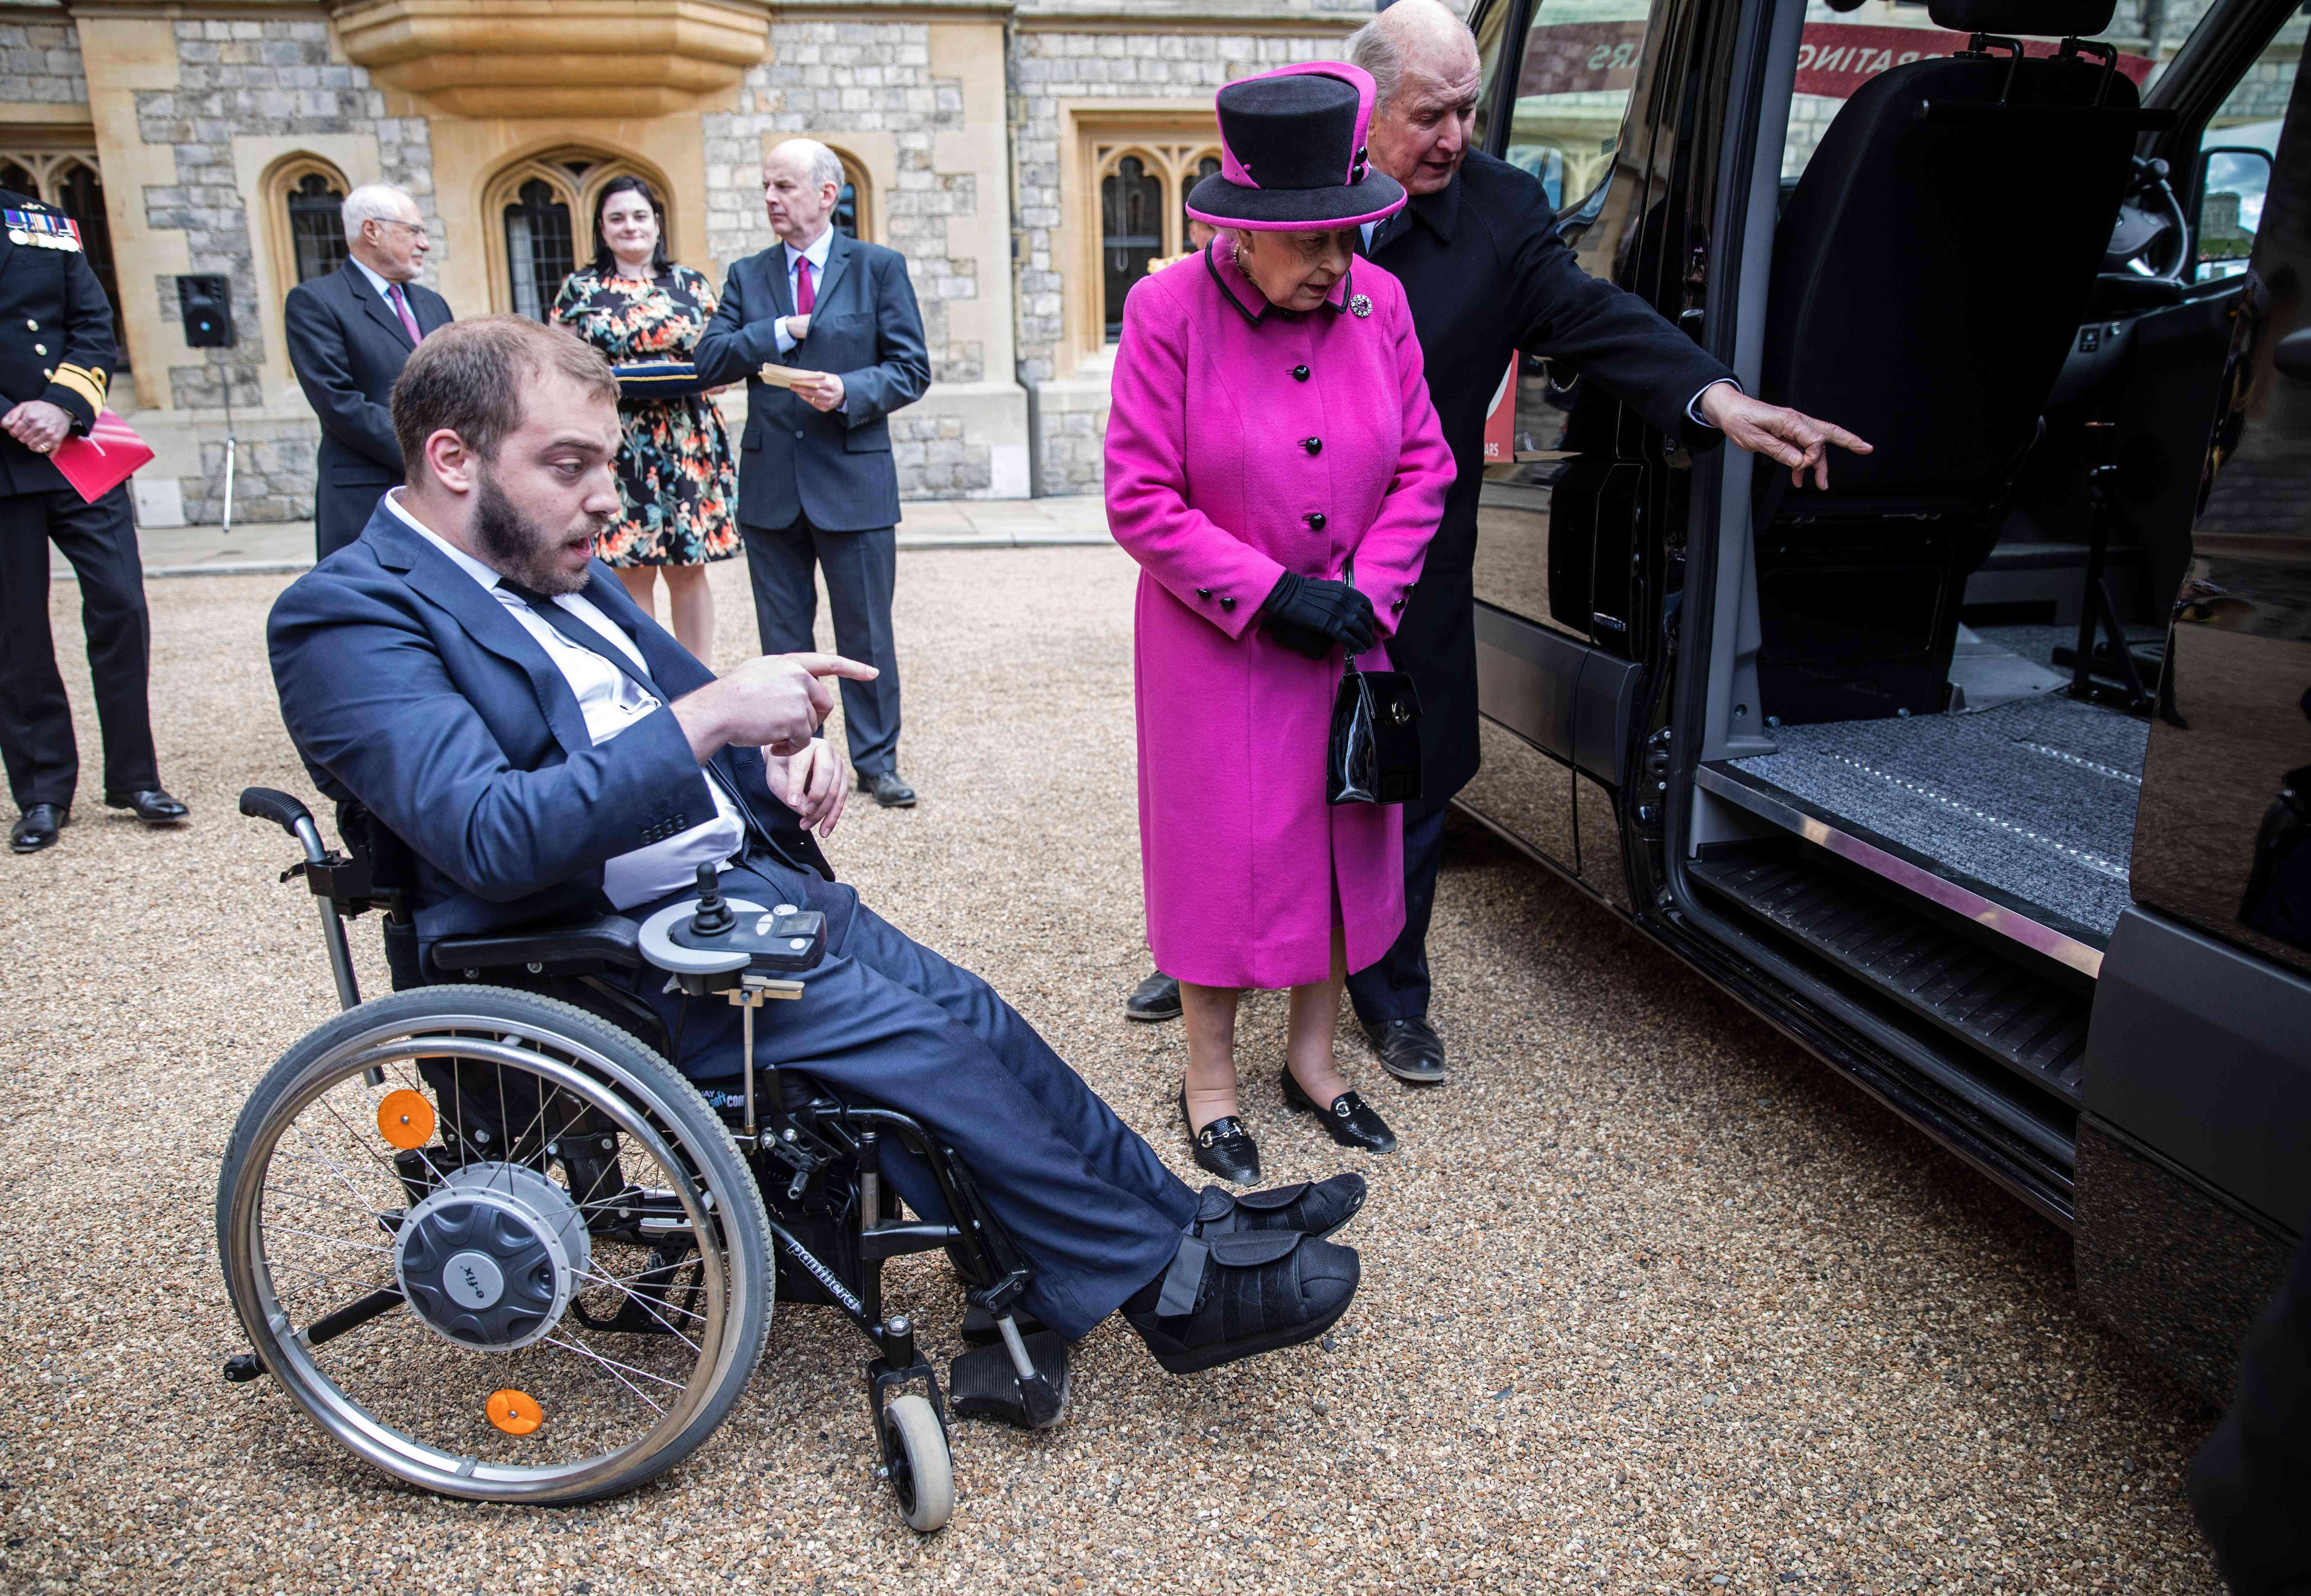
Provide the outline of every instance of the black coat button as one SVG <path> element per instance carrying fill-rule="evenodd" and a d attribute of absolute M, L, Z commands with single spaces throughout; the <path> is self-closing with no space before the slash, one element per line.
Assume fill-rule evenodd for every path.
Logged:
<path fill-rule="evenodd" d="M 1326 524 L 1326 517 L 1323 511 L 1309 512 L 1304 519 L 1312 528 L 1321 530 Z"/>
<path fill-rule="evenodd" d="M 1391 610 L 1400 612 L 1405 606 L 1406 600 L 1400 597 L 1391 601 Z"/>
<path fill-rule="evenodd" d="M 805 435 L 804 432 L 798 428 L 793 434 L 798 439 L 802 439 Z"/>
<path fill-rule="evenodd" d="M 1292 369 L 1291 375 L 1295 380 L 1304 382 L 1309 379 L 1310 374 L 1310 368 L 1304 364 L 1300 364 Z"/>
<path fill-rule="evenodd" d="M 1224 611 L 1232 612 L 1236 606 L 1236 600 L 1232 597 L 1223 597 L 1217 601 Z"/>
<path fill-rule="evenodd" d="M 1323 446 L 1321 438 L 1312 436 L 1303 440 L 1302 446 L 1310 456 L 1320 455 Z"/>
<path fill-rule="evenodd" d="M 1200 587 L 1196 589 L 1196 595 L 1199 598 L 1208 599 L 1211 596 L 1211 590 L 1207 587 Z"/>

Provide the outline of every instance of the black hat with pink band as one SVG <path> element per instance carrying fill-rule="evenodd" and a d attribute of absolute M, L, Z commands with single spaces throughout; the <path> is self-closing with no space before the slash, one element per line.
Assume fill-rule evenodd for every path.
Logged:
<path fill-rule="evenodd" d="M 1264 231 L 1316 231 L 1342 229 L 1388 217 L 1406 204 L 1406 192 L 1396 180 L 1371 168 L 1365 143 L 1376 98 L 1374 80 L 1363 68 L 1330 60 L 1289 65 L 1230 83 L 1218 90 L 1215 103 L 1223 147 L 1222 170 L 1196 184 L 1184 205 L 1190 217 L 1220 227 Z"/>

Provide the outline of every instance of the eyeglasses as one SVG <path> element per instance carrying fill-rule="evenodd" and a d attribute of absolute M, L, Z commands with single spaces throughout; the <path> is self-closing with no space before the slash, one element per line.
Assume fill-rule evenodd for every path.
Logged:
<path fill-rule="evenodd" d="M 429 239 L 428 228 L 423 223 L 411 223 L 393 218 L 370 218 L 382 225 L 407 229 L 416 238 L 422 240 Z"/>

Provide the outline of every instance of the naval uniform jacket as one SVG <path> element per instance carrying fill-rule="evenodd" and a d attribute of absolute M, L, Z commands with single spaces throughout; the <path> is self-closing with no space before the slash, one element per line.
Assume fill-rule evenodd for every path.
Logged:
<path fill-rule="evenodd" d="M 41 400 L 58 406 L 72 418 L 72 433 L 85 437 L 107 403 L 109 379 L 118 361 L 112 307 L 82 250 L 76 231 L 62 211 L 18 192 L 0 190 L 0 210 L 8 214 L 0 238 L 0 413 L 23 401 Z M 51 459 L 0 432 L 0 496 L 70 490 L 70 484 Z"/>
<path fill-rule="evenodd" d="M 1405 810 L 1408 820 L 1439 808 L 1475 774 L 1479 763 L 1473 580 L 1485 412 L 1514 350 L 1561 361 L 1638 410 L 1651 425 L 1696 448 L 1714 445 L 1722 435 L 1691 422 L 1686 409 L 1704 387 L 1735 375 L 1636 297 L 1584 272 L 1556 230 L 1556 220 L 1539 180 L 1521 169 L 1473 150 L 1446 188 L 1415 198 L 1375 235 L 1372 257 L 1402 282 L 1431 377 L 1432 397 L 1458 469 L 1435 541 L 1390 651 L 1397 665 L 1414 676 L 1423 710 L 1423 795 Z"/>

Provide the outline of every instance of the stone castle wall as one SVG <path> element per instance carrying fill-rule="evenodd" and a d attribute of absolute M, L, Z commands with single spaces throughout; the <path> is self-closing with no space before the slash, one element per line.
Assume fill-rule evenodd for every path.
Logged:
<path fill-rule="evenodd" d="M 1061 144 L 1076 134 L 1061 107 L 1068 101 L 1160 100 L 1208 108 L 1221 84 L 1279 65 L 1339 57 L 1341 35 L 1166 31 L 1153 20 L 1145 33 L 1016 29 L 1009 66 L 1013 93 L 1020 376 L 1037 389 L 1037 493 L 1088 493 L 1101 487 L 1106 412 L 1103 379 L 1061 383 L 1066 272 L 1074 265 L 1061 260 L 1059 235 L 1068 210 L 1079 212 L 1084 226 L 1098 226 L 1096 190 L 1072 196 L 1062 191 Z M 1358 18 L 1371 8 L 1344 2 L 1323 9 Z"/>
<path fill-rule="evenodd" d="M 376 140 L 383 178 L 411 190 L 432 227 L 435 246 L 428 269 L 437 269 L 446 257 L 432 197 L 431 138 L 423 118 L 392 118 L 365 71 L 333 56 L 328 24 L 318 17 L 257 21 L 185 20 L 172 23 L 179 78 L 176 89 L 139 91 L 135 96 L 138 133 L 146 144 L 174 148 L 175 182 L 144 188 L 141 202 L 150 228 L 181 231 L 188 249 L 190 272 L 223 274 L 231 284 L 236 344 L 232 349 L 189 350 L 167 371 L 170 403 L 179 410 L 217 410 L 228 398 L 247 415 L 262 409 L 269 307 L 257 303 L 254 237 L 232 145 L 235 137 L 362 135 Z M 236 461 L 235 515 L 252 520 L 301 519 L 311 516 L 317 430 L 259 423 Z M 165 323 L 180 322 L 174 273 L 143 276 L 125 259 L 118 263 L 123 294 L 153 292 Z M 179 479 L 187 511 L 212 498 L 222 462 L 222 443 L 205 441 L 198 472 Z"/>

